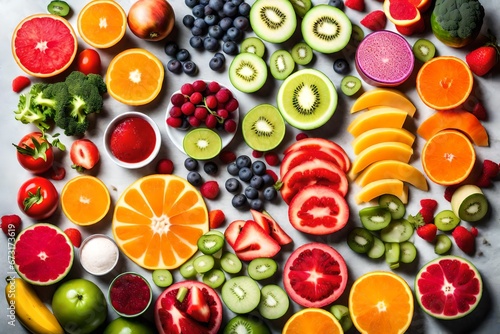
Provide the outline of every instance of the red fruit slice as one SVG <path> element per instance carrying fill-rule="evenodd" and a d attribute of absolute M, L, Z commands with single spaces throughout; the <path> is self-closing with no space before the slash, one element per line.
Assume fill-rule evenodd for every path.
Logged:
<path fill-rule="evenodd" d="M 162 292 L 158 297 L 155 304 L 154 316 L 157 330 L 161 334 L 213 334 L 218 333 L 222 322 L 222 303 L 216 291 L 207 285 L 201 282 L 192 280 L 188 280 L 175 283 Z M 210 310 L 210 316 L 208 322 L 201 322 L 197 321 L 188 315 L 187 311 L 191 297 L 195 287 L 202 293 L 204 299 Z M 182 302 L 176 299 L 177 292 L 183 287 L 188 291 Z"/>
<path fill-rule="evenodd" d="M 284 287 L 288 295 L 298 304 L 305 307 L 322 307 L 332 303 L 338 299 L 345 290 L 348 279 L 348 271 L 344 258 L 333 248 L 325 244 L 316 242 L 312 242 L 303 245 L 292 252 L 285 264 L 283 271 L 283 281 Z"/>
<path fill-rule="evenodd" d="M 188 306 L 185 312 L 194 319 L 199 322 L 207 323 L 210 319 L 210 308 L 205 299 L 201 290 L 197 286 L 193 286 L 189 295 Z"/>
<path fill-rule="evenodd" d="M 288 147 L 284 152 L 285 155 L 294 151 L 299 150 L 315 150 L 336 152 L 341 155 L 344 160 L 345 164 L 344 170 L 349 171 L 351 162 L 346 152 L 341 146 L 336 143 L 332 141 L 327 139 L 321 138 L 308 137 L 298 141 Z"/>
<path fill-rule="evenodd" d="M 246 221 L 242 220 L 235 220 L 228 225 L 224 233 L 225 238 L 228 244 L 233 248 L 237 238 L 241 231 Z"/>
<path fill-rule="evenodd" d="M 325 149 L 313 150 L 300 149 L 289 153 L 284 156 L 280 166 L 280 175 L 283 177 L 288 171 L 294 167 L 299 165 L 307 161 L 317 159 L 326 160 L 337 164 L 342 171 L 347 172 L 347 170 L 343 156 L 339 152 Z"/>
<path fill-rule="evenodd" d="M 233 249 L 240 260 L 246 261 L 250 261 L 256 258 L 260 258 L 264 257 L 269 258 L 275 256 L 281 249 L 280 245 L 258 224 L 251 220 L 247 220 L 244 225 L 234 244 Z"/>
<path fill-rule="evenodd" d="M 283 184 L 280 190 L 283 199 L 288 205 L 297 192 L 307 186 L 316 184 L 328 186 L 338 191 L 343 196 L 347 195 L 348 187 L 348 181 L 345 173 L 335 164 L 331 162 L 323 160 L 312 160 L 303 163 L 291 169 L 282 178 L 282 182 Z"/>
<path fill-rule="evenodd" d="M 28 282 L 35 285 L 49 285 L 57 282 L 64 278 L 69 272 L 72 266 L 74 258 L 74 249 L 70 240 L 64 232 L 54 225 L 46 223 L 37 223 L 23 230 L 18 236 L 15 242 L 14 247 L 15 256 L 14 261 L 14 266 L 20 277 L 24 279 Z"/>
<path fill-rule="evenodd" d="M 292 242 L 293 240 L 277 222 L 277 221 L 268 214 L 256 210 L 250 209 L 250 211 L 255 222 L 256 222 L 260 225 L 268 226 L 270 230 L 269 233 L 273 239 L 277 241 L 279 245 L 283 246 L 288 244 Z"/>
<path fill-rule="evenodd" d="M 478 271 L 472 263 L 458 256 L 449 255 L 443 256 L 431 261 L 422 267 L 415 279 L 415 292 L 416 298 L 419 304 L 425 312 L 434 317 L 440 319 L 454 319 L 461 318 L 473 311 L 479 303 L 482 296 L 483 287 L 481 277 Z"/>
<path fill-rule="evenodd" d="M 317 235 L 324 235 L 333 233 L 343 228 L 346 224 L 349 218 L 349 208 L 346 200 L 339 192 L 327 186 L 317 185 L 313 185 L 304 188 L 297 193 L 290 202 L 288 213 L 289 219 L 293 227 L 302 232 Z"/>
<path fill-rule="evenodd" d="M 416 4 L 409 0 L 386 0 L 383 5 L 384 11 L 388 19 L 393 23 L 398 26 L 410 26 L 419 21 L 421 17 L 420 12 Z"/>
<path fill-rule="evenodd" d="M 76 55 L 78 47 L 76 35 L 73 29 L 67 20 L 57 15 L 45 14 L 38 14 L 27 17 L 18 24 L 13 33 L 11 46 L 14 58 L 20 68 L 28 74 L 37 77 L 49 77 L 54 76 L 62 72 L 70 66 Z"/>

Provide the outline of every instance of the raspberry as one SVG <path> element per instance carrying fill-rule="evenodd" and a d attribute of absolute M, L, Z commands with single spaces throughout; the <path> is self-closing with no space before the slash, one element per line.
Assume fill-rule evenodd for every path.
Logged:
<path fill-rule="evenodd" d="M 215 209 L 210 211 L 209 212 L 209 225 L 210 229 L 214 229 L 219 227 L 224 223 L 225 219 L 225 215 L 223 211 L 219 209 Z"/>
<path fill-rule="evenodd" d="M 228 164 L 236 160 L 236 155 L 234 152 L 230 151 L 222 151 L 221 153 L 220 151 L 219 157 L 224 164 Z"/>
<path fill-rule="evenodd" d="M 202 80 L 197 80 L 192 83 L 193 87 L 196 92 L 204 92 L 206 90 L 207 86 L 206 82 Z"/>
<path fill-rule="evenodd" d="M 169 159 L 163 158 L 158 161 L 156 165 L 156 173 L 161 174 L 172 174 L 174 169 L 174 167 L 173 162 Z"/>
<path fill-rule="evenodd" d="M 10 214 L 12 215 L 5 215 L 1 217 L 1 227 L 3 231 L 7 236 L 12 237 L 18 234 L 21 229 L 22 223 L 21 219 L 18 215 L 14 214 Z M 15 235 L 10 235 L 13 233 Z"/>
<path fill-rule="evenodd" d="M 491 186 L 491 180 L 497 176 L 499 172 L 499 165 L 496 163 L 490 160 L 487 159 L 483 161 L 482 167 L 482 171 L 477 181 L 476 180 L 476 185 L 483 188 Z"/>
<path fill-rule="evenodd" d="M 457 185 L 453 185 L 446 187 L 446 188 L 444 192 L 444 196 L 447 201 L 450 202 L 454 192 L 455 192 L 458 187 Z"/>
<path fill-rule="evenodd" d="M 252 156 L 255 158 L 259 158 L 263 156 L 263 152 L 255 150 L 252 151 Z"/>
<path fill-rule="evenodd" d="M 71 241 L 74 247 L 79 248 L 81 244 L 82 241 L 82 237 L 81 233 L 78 229 L 74 228 L 67 228 L 64 232 L 68 237 Z"/>
<path fill-rule="evenodd" d="M 190 83 L 186 83 L 182 85 L 180 90 L 182 94 L 189 96 L 195 92 L 193 85 Z"/>
<path fill-rule="evenodd" d="M 472 112 L 472 114 L 476 116 L 477 119 L 481 121 L 485 121 L 487 118 L 487 112 L 484 106 L 481 102 L 478 101 L 474 106 Z"/>
<path fill-rule="evenodd" d="M 202 196 L 208 199 L 214 199 L 218 196 L 219 192 L 219 184 L 215 181 L 211 180 L 213 181 L 208 181 L 202 184 L 200 188 L 200 193 L 201 191 Z"/>
<path fill-rule="evenodd" d="M 295 138 L 296 140 L 297 141 L 308 138 L 308 135 L 306 133 L 302 132 L 300 133 L 298 133 Z"/>
<path fill-rule="evenodd" d="M 473 226 L 474 227 L 471 227 L 470 231 L 474 237 L 477 237 L 479 232 L 477 228 Z"/>
<path fill-rule="evenodd" d="M 279 165 L 280 161 L 279 157 L 276 153 L 272 152 L 267 152 L 264 154 L 264 158 L 268 165 L 272 166 L 276 166 Z"/>

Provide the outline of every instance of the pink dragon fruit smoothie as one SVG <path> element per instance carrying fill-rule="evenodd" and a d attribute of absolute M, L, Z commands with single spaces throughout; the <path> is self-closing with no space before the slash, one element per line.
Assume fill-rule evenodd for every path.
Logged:
<path fill-rule="evenodd" d="M 414 56 L 411 47 L 404 37 L 391 31 L 382 30 L 371 33 L 364 38 L 357 48 L 355 63 L 357 71 L 363 80 L 370 85 L 384 87 L 397 86 L 405 82 L 412 73 L 414 66 Z"/>

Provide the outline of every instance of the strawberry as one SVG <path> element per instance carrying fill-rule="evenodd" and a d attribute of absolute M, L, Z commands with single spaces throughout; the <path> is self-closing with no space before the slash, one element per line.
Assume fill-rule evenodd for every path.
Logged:
<path fill-rule="evenodd" d="M 308 135 L 306 133 L 302 132 L 301 132 L 297 134 L 295 138 L 296 140 L 297 141 L 308 138 Z"/>
<path fill-rule="evenodd" d="M 417 228 L 416 231 L 418 236 L 419 236 L 423 239 L 429 242 L 433 242 L 436 236 L 437 232 L 437 228 L 435 224 L 434 224 L 429 223 L 424 225 Z"/>
<path fill-rule="evenodd" d="M 201 191 L 202 196 L 208 199 L 215 199 L 218 195 L 220 190 L 219 185 L 217 181 L 211 180 L 213 181 L 208 181 L 202 184 L 200 188 L 200 193 Z"/>
<path fill-rule="evenodd" d="M 195 320 L 203 323 L 207 323 L 210 319 L 210 308 L 204 296 L 202 291 L 196 286 L 192 286 L 190 289 L 190 293 L 188 294 L 188 298 L 186 312 L 189 316 Z"/>
<path fill-rule="evenodd" d="M 224 164 L 228 164 L 236 160 L 236 155 L 234 152 L 230 151 L 222 151 L 221 153 L 220 151 L 219 157 Z"/>
<path fill-rule="evenodd" d="M 424 220 L 425 224 L 431 224 L 434 218 L 434 214 L 437 207 L 437 201 L 436 201 L 432 199 L 423 199 L 420 201 L 421 207 L 421 208 L 419 212 Z"/>
<path fill-rule="evenodd" d="M 276 173 L 272 170 L 271 169 L 267 169 L 266 172 L 266 174 L 270 175 L 273 179 L 275 183 L 278 181 L 278 177 Z"/>
<path fill-rule="evenodd" d="M 363 11 L 365 7 L 365 3 L 364 0 L 345 0 L 344 3 L 345 6 L 351 9 L 359 11 Z"/>
<path fill-rule="evenodd" d="M 456 185 L 451 185 L 447 187 L 446 186 L 444 193 L 444 198 L 449 202 L 451 202 L 451 197 L 452 199 L 453 194 L 456 190 L 459 187 Z"/>
<path fill-rule="evenodd" d="M 500 168 L 498 164 L 490 160 L 486 159 L 483 162 L 482 167 L 482 171 L 478 179 L 475 183 L 478 187 L 485 188 L 491 186 L 491 180 L 497 176 L 499 172 Z"/>
<path fill-rule="evenodd" d="M 259 158 L 263 156 L 263 152 L 255 150 L 253 150 L 252 153 L 252 157 L 257 158 Z"/>
<path fill-rule="evenodd" d="M 273 152 L 267 152 L 264 154 L 264 158 L 267 164 L 271 166 L 275 166 L 279 165 L 280 161 L 280 159 L 277 153 Z"/>
<path fill-rule="evenodd" d="M 28 77 L 20 75 L 13 79 L 12 84 L 12 90 L 17 93 L 21 92 L 24 88 L 28 87 L 31 83 L 31 81 Z"/>
<path fill-rule="evenodd" d="M 453 230 L 452 235 L 454 239 L 457 246 L 465 253 L 471 255 L 475 252 L 475 238 L 473 233 L 462 226 L 460 225 Z"/>
<path fill-rule="evenodd" d="M 363 19 L 361 19 L 360 23 L 367 28 L 373 31 L 383 30 L 386 26 L 387 22 L 387 18 L 383 10 L 374 10 L 366 15 Z"/>
<path fill-rule="evenodd" d="M 161 174 L 172 174 L 174 169 L 174 166 L 172 160 L 164 158 L 159 160 L 156 165 L 156 173 Z"/>
<path fill-rule="evenodd" d="M 494 43 L 495 42 L 490 42 L 485 45 L 478 48 L 472 51 L 466 55 L 465 59 L 470 68 L 472 72 L 478 76 L 483 76 L 489 72 L 497 63 L 500 52 L 499 46 Z"/>
<path fill-rule="evenodd" d="M 1 217 L 1 227 L 3 232 L 9 237 L 13 237 L 18 234 L 21 229 L 22 225 L 22 223 L 21 219 L 18 215 L 14 214 L 10 214 L 12 215 L 5 215 Z"/>
<path fill-rule="evenodd" d="M 267 257 L 273 257 L 280 251 L 281 247 L 276 240 L 269 235 L 259 224 L 252 220 L 247 220 L 244 224 L 234 243 L 233 249 L 240 260 L 246 261 L 250 261 L 256 258 Z"/>
<path fill-rule="evenodd" d="M 78 229 L 74 228 L 68 228 L 64 230 L 64 232 L 68 237 L 71 241 L 74 247 L 79 248 L 82 242 L 82 237 L 81 233 Z"/>
<path fill-rule="evenodd" d="M 485 121 L 487 118 L 487 112 L 483 104 L 479 101 L 474 105 L 472 112 L 472 114 L 476 116 L 477 119 L 481 121 Z"/>
<path fill-rule="evenodd" d="M 49 172 L 49 177 L 53 180 L 61 180 L 65 178 L 66 172 L 65 168 L 61 166 L 52 166 L 52 167 Z"/>
<path fill-rule="evenodd" d="M 224 233 L 224 235 L 225 239 L 230 246 L 234 249 L 234 246 L 237 239 L 242 229 L 246 222 L 245 220 L 233 220 L 227 227 Z"/>
<path fill-rule="evenodd" d="M 72 167 L 73 168 L 80 172 L 91 169 L 97 164 L 100 158 L 99 150 L 95 144 L 91 140 L 87 139 L 78 139 L 73 142 L 70 151 L 70 158 L 73 164 Z"/>
<path fill-rule="evenodd" d="M 219 227 L 224 223 L 225 219 L 225 215 L 223 211 L 219 209 L 215 209 L 210 211 L 209 212 L 209 225 L 210 229 L 215 229 Z"/>

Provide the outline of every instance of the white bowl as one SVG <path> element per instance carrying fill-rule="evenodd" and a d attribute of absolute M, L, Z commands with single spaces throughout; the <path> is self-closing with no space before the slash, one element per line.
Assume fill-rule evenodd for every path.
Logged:
<path fill-rule="evenodd" d="M 79 251 L 80 265 L 89 273 L 96 276 L 101 276 L 109 273 L 114 269 L 119 259 L 119 249 L 113 239 L 106 235 L 102 234 L 95 234 L 88 237 L 83 241 Z"/>
<path fill-rule="evenodd" d="M 103 140 L 104 140 L 104 144 L 105 150 L 108 156 L 113 162 L 122 167 L 130 169 L 134 169 L 143 167 L 150 163 L 157 155 L 160 149 L 161 145 L 161 136 L 160 131 L 156 123 L 148 116 L 143 113 L 139 112 L 126 112 L 115 117 L 106 127 Z M 147 121 L 152 128 L 154 132 L 155 136 L 155 142 L 154 147 L 151 153 L 148 157 L 141 161 L 137 162 L 129 162 L 123 161 L 117 158 L 112 152 L 110 145 L 110 139 L 113 132 L 117 125 L 126 119 L 133 117 L 137 117 Z"/>

